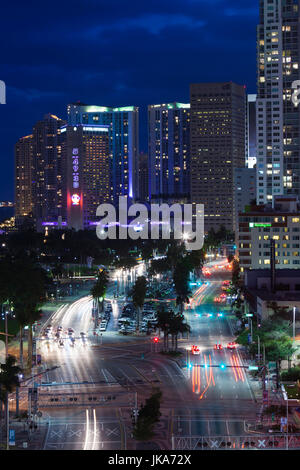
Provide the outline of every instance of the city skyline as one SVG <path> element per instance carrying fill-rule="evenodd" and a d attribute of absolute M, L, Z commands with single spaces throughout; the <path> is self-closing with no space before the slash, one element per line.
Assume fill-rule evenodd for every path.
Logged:
<path fill-rule="evenodd" d="M 43 12 L 35 8 L 33 3 L 24 11 L 21 4 L 17 13 L 10 15 L 10 6 L 6 4 L 4 14 L 14 19 L 14 26 L 19 25 L 18 33 L 22 38 L 22 49 L 8 30 L 13 28 L 9 21 L 0 33 L 8 46 L 1 56 L 3 74 L 0 78 L 7 83 L 7 104 L 0 107 L 0 161 L 5 170 L 0 177 L 1 199 L 13 199 L 13 150 L 15 142 L 20 138 L 30 134 L 33 125 L 48 112 L 66 120 L 66 105 L 77 100 L 91 104 L 97 103 L 108 106 L 121 106 L 134 105 L 140 107 L 140 150 L 147 153 L 147 105 L 171 102 L 189 102 L 189 83 L 232 81 L 246 85 L 248 93 L 256 93 L 256 27 L 258 23 L 259 6 L 245 0 L 242 6 L 235 0 L 219 0 L 217 11 L 210 1 L 187 1 L 183 12 L 181 2 L 153 2 L 149 5 L 127 6 L 125 12 L 120 2 L 115 1 L 109 5 L 101 5 L 101 9 L 91 3 L 89 12 L 84 6 L 83 19 L 79 25 L 77 21 L 78 10 L 84 5 L 78 1 L 76 13 L 72 19 L 68 9 L 68 22 L 57 21 L 56 8 L 47 12 L 48 31 L 56 31 L 52 38 L 51 33 L 40 46 L 34 42 L 34 28 L 38 14 L 42 18 Z M 76 32 L 75 48 L 71 40 L 70 23 L 73 19 Z M 102 51 L 101 25 L 105 30 L 105 53 Z M 26 44 L 31 53 L 30 58 L 22 51 Z M 22 24 L 23 18 L 26 25 L 25 38 Z M 169 72 L 176 67 L 176 74 Z M 52 49 L 58 51 L 54 57 Z M 102 61 L 94 59 L 102 56 Z"/>

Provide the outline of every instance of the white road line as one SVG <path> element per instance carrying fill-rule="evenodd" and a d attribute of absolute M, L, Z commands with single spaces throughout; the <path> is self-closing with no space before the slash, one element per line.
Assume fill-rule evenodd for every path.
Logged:
<path fill-rule="evenodd" d="M 209 421 L 207 421 L 208 431 L 208 435 L 210 435 L 210 428 Z"/>
<path fill-rule="evenodd" d="M 96 450 L 95 448 L 96 444 L 97 432 L 97 426 L 96 411 L 97 410 L 93 409 L 94 426 L 94 436 L 92 450 Z"/>
<path fill-rule="evenodd" d="M 89 439 L 89 411 L 90 410 L 86 409 L 86 434 L 84 446 L 83 450 L 87 450 L 88 443 Z"/>
<path fill-rule="evenodd" d="M 228 423 L 227 419 L 226 421 L 226 425 L 227 435 L 230 435 Z"/>

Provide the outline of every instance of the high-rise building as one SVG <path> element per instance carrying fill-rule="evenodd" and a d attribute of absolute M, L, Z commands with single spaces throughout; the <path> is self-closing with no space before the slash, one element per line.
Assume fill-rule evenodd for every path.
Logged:
<path fill-rule="evenodd" d="M 80 103 L 68 105 L 68 124 L 74 126 L 79 124 L 84 125 L 106 125 L 110 126 L 110 130 L 109 134 L 110 138 L 110 149 L 111 195 L 112 201 L 117 205 L 119 196 L 126 196 L 133 200 L 138 198 L 138 166 L 139 144 L 139 111 L 137 107 L 131 106 L 125 107 L 111 108 L 100 106 L 88 106 Z"/>
<path fill-rule="evenodd" d="M 38 229 L 43 223 L 57 221 L 59 217 L 62 219 L 66 217 L 63 189 L 64 179 L 64 166 L 62 158 L 62 153 L 63 137 L 59 128 L 66 123 L 55 115 L 47 114 L 43 120 L 37 122 L 33 128 L 32 135 L 19 140 L 15 149 L 16 155 L 15 168 L 16 176 L 16 215 L 18 219 L 31 214 L 33 221 Z"/>
<path fill-rule="evenodd" d="M 273 207 L 271 203 L 254 207 L 250 211 L 239 214 L 238 245 L 238 250 L 239 260 L 242 272 L 246 269 L 253 269 L 270 268 L 271 264 L 271 252 L 272 248 L 271 243 L 274 244 L 276 268 L 280 269 L 287 268 L 300 269 L 300 205 L 296 196 L 274 196 Z"/>
<path fill-rule="evenodd" d="M 300 19 L 299 0 L 260 0 L 260 21 L 257 32 L 257 76 L 258 80 L 257 115 L 257 200 L 260 205 L 271 202 L 276 195 L 300 195 L 300 116 L 299 109 L 292 103 L 292 83 L 299 78 Z"/>
<path fill-rule="evenodd" d="M 252 205 L 256 203 L 256 168 L 235 168 L 234 173 L 235 201 L 236 218 L 238 218 L 238 214 L 244 212 L 246 207 Z"/>
<path fill-rule="evenodd" d="M 223 225 L 229 230 L 234 230 L 236 220 L 235 205 L 234 168 L 245 167 L 246 156 L 245 151 L 246 147 L 245 140 L 245 105 L 246 101 L 245 94 L 245 87 L 230 82 L 228 83 L 212 83 L 192 84 L 190 90 L 191 114 L 191 162 L 190 166 L 191 182 L 191 200 L 193 204 L 204 204 L 205 228 L 206 233 L 210 228 L 217 229 Z"/>
<path fill-rule="evenodd" d="M 66 122 L 53 115 L 47 114 L 42 121 L 38 121 L 33 129 L 33 163 L 34 171 L 32 184 L 34 204 L 34 218 L 38 227 L 41 223 L 55 221 L 60 217 L 65 217 L 65 208 L 63 202 L 63 183 L 62 150 L 62 138 L 60 132 L 60 128 Z"/>
<path fill-rule="evenodd" d="M 246 120 L 246 133 L 247 131 L 246 140 L 246 164 L 247 168 L 253 168 L 256 164 L 256 103 L 257 95 L 253 94 L 247 94 L 247 106 L 246 113 L 247 111 Z"/>
<path fill-rule="evenodd" d="M 152 105 L 148 106 L 148 118 L 149 172 L 149 188 L 151 201 L 155 200 L 159 201 L 186 202 L 190 195 L 190 175 L 189 171 L 190 155 L 190 105 L 175 102 L 170 104 Z"/>
<path fill-rule="evenodd" d="M 138 164 L 139 172 L 138 178 L 139 188 L 139 200 L 142 202 L 148 202 L 149 200 L 149 180 L 148 159 L 148 154 L 144 153 L 140 153 L 139 160 L 139 166 Z"/>
<path fill-rule="evenodd" d="M 66 192 L 67 222 L 68 228 L 77 230 L 90 228 L 95 225 L 97 221 L 96 212 L 99 205 L 110 201 L 110 197 L 111 193 L 110 188 L 111 184 L 110 179 L 109 126 L 101 125 L 83 125 L 79 124 L 76 126 L 63 126 L 61 132 L 66 135 L 65 143 L 63 152 L 66 162 Z"/>
<path fill-rule="evenodd" d="M 32 190 L 33 162 L 33 135 L 29 135 L 19 139 L 15 146 L 15 209 L 16 225 L 22 224 L 26 217 L 33 217 L 33 197 Z"/>

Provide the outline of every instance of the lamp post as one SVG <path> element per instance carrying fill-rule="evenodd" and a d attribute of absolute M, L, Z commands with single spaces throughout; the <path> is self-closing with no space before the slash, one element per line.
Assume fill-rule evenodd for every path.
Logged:
<path fill-rule="evenodd" d="M 296 308 L 294 305 L 293 310 L 293 340 L 295 346 L 295 331 L 296 315 Z"/>

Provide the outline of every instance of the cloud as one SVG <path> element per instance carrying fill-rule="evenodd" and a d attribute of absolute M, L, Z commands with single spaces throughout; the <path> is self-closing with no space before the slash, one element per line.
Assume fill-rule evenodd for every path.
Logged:
<path fill-rule="evenodd" d="M 86 33 L 87 37 L 94 38 L 108 30 L 114 30 L 122 32 L 139 28 L 144 29 L 150 33 L 156 35 L 162 32 L 164 29 L 172 27 L 182 27 L 192 29 L 202 28 L 206 23 L 205 21 L 199 20 L 192 17 L 180 14 L 155 14 L 153 13 L 134 18 L 123 18 L 122 21 L 118 21 L 100 25 L 88 30 Z"/>
<path fill-rule="evenodd" d="M 29 101 L 50 99 L 64 96 L 64 93 L 59 91 L 47 91 L 35 89 L 23 89 L 9 86 L 7 87 L 9 99 L 16 100 L 25 101 L 23 100 Z"/>
<path fill-rule="evenodd" d="M 225 8 L 224 13 L 227 16 L 241 16 L 258 16 L 258 8 L 256 7 L 252 7 L 244 8 L 246 7 L 241 7 L 239 8 Z"/>

